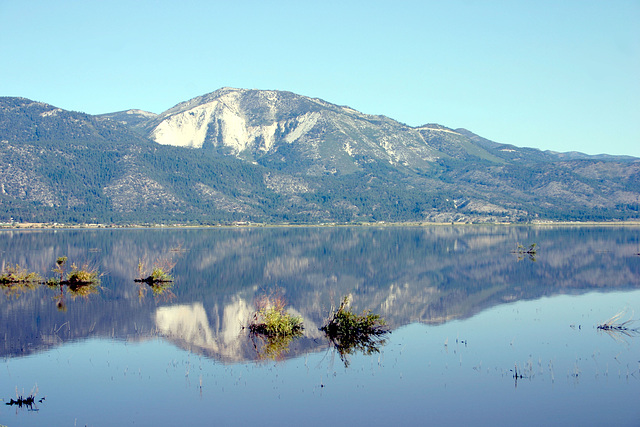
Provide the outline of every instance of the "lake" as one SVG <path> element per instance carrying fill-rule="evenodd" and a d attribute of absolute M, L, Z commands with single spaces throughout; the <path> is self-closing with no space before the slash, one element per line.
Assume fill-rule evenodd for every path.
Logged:
<path fill-rule="evenodd" d="M 640 351 L 639 322 L 625 324 L 626 330 L 601 330 L 596 327 L 623 311 L 616 324 L 640 317 L 640 227 L 592 226 L 434 226 L 430 227 L 349 227 L 41 230 L 0 230 L 2 270 L 18 264 L 47 278 L 55 277 L 56 260 L 63 255 L 76 265 L 87 265 L 101 272 L 100 285 L 85 293 L 58 286 L 3 286 L 0 301 L 0 333 L 3 337 L 0 397 L 6 403 L 33 395 L 33 405 L 0 405 L 1 426 L 222 425 L 598 425 L 640 426 Z M 367 352 L 355 350 L 341 354 L 319 329 L 344 296 L 350 296 L 354 311 L 370 310 L 384 317 L 391 332 Z M 304 318 L 304 336 L 274 346 L 247 331 L 257 297 L 274 294 L 284 297 L 291 312 Z M 171 265 L 174 282 L 158 289 L 133 280 L 140 276 L 139 264 L 148 271 L 154 264 Z M 536 254 L 517 253 L 516 246 L 536 243 Z"/>

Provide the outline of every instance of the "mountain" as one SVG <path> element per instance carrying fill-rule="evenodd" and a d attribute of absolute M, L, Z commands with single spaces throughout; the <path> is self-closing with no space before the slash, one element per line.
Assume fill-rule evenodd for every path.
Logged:
<path fill-rule="evenodd" d="M 368 162 L 384 162 L 402 170 L 429 171 L 440 158 L 449 156 L 443 151 L 439 151 L 437 145 L 428 143 L 430 139 L 439 140 L 442 135 L 457 133 L 451 130 L 437 125 L 412 128 L 384 116 L 365 115 L 348 107 L 331 104 L 322 100 L 297 95 L 290 92 L 223 88 L 214 92 L 177 105 L 149 121 L 146 128 L 148 137 L 161 144 L 202 149 L 206 151 L 230 155 L 277 169 L 297 173 L 304 169 L 306 175 L 347 174 L 365 170 Z M 493 158 L 480 147 L 459 145 L 464 153 L 468 148 L 475 156 Z"/>
<path fill-rule="evenodd" d="M 347 173 L 360 170 L 359 163 L 372 158 L 415 169 L 429 169 L 434 161 L 441 158 L 482 159 L 495 163 L 524 160 L 629 160 L 633 157 L 600 155 L 592 156 L 576 152 L 564 153 L 517 147 L 487 140 L 465 129 L 454 130 L 437 124 L 428 124 L 418 127 L 410 127 L 384 116 L 364 114 L 345 106 L 340 106 L 315 98 L 306 97 L 289 92 L 277 91 L 224 88 L 184 102 L 148 120 L 144 126 L 147 136 L 161 144 L 215 151 L 251 161 L 266 162 L 265 158 L 280 159 L 284 164 L 305 159 L 314 165 L 313 173 L 330 171 Z M 286 150 L 287 145 L 296 154 L 295 159 L 279 158 L 278 153 Z M 128 122 L 123 113 L 113 113 L 118 120 Z M 334 167 L 322 170 L 319 165 L 329 163 Z M 126 115 L 136 114 L 141 110 L 128 110 Z M 144 113 L 148 118 L 153 113 Z"/>
<path fill-rule="evenodd" d="M 640 159 L 620 156 L 590 156 L 579 153 L 559 153 L 492 142 L 464 129 L 452 129 L 434 123 L 412 128 L 385 116 L 363 114 L 348 107 L 288 92 L 224 88 L 182 103 L 158 115 L 136 109 L 96 116 L 63 110 L 50 105 L 21 98 L 0 98 L 0 205 L 6 221 L 135 223 L 148 222 L 200 224 L 239 221 L 289 223 L 406 221 L 477 222 L 551 220 L 619 220 L 640 218 Z"/>
<path fill-rule="evenodd" d="M 230 198 L 225 193 L 238 193 L 236 186 L 248 180 L 262 178 L 259 174 L 251 172 L 252 166 L 224 159 L 201 159 L 196 152 L 160 146 L 119 121 L 60 109 L 50 105 L 21 98 L 0 98 L 0 207 L 5 223 L 11 219 L 23 222 L 113 223 L 158 221 L 163 222 L 189 221 L 191 217 L 204 221 L 224 220 L 230 218 L 231 212 L 245 209 L 241 196 Z M 190 185 L 194 169 L 203 175 Z M 211 200 L 218 202 L 221 212 L 211 208 Z M 203 201 L 202 192 L 209 196 Z M 255 190 L 255 184 L 246 185 Z"/>
<path fill-rule="evenodd" d="M 151 120 L 158 115 L 154 113 L 137 109 L 132 109 L 128 110 L 112 113 L 102 114 L 95 117 L 102 119 L 107 119 L 119 122 L 130 127 L 135 130 L 137 130 L 145 125 L 150 120 Z"/>
<path fill-rule="evenodd" d="M 140 136 L 136 134 L 128 127 L 115 121 L 101 120 L 97 117 L 83 113 L 64 110 L 45 103 L 33 101 L 25 98 L 11 97 L 1 97 L 0 102 L 0 139 L 5 143 L 21 143 L 39 141 L 73 141 L 86 140 L 107 142 L 111 141 L 132 140 L 142 140 Z"/>
<path fill-rule="evenodd" d="M 583 160 L 620 161 L 638 160 L 632 156 L 608 155 L 609 154 L 590 155 L 583 153 L 574 151 L 570 152 L 558 152 L 549 150 L 543 151 L 531 148 L 523 148 L 508 144 L 501 144 L 481 137 L 465 129 L 461 128 L 456 131 L 478 145 L 493 151 L 497 151 L 504 160 L 530 162 L 533 160 L 544 161 Z"/>

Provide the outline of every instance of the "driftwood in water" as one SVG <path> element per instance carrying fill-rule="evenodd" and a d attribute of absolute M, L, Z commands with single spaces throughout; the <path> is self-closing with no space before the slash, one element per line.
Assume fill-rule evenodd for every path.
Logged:
<path fill-rule="evenodd" d="M 632 319 L 620 322 L 620 320 L 626 313 L 625 311 L 621 311 L 603 323 L 597 326 L 597 329 L 606 333 L 616 341 L 621 342 L 626 342 L 625 337 L 631 338 L 640 336 L 640 329 L 631 327 L 631 325 L 636 321 Z"/>
<path fill-rule="evenodd" d="M 146 283 L 150 285 L 164 283 L 168 283 L 173 282 L 173 279 L 166 279 L 158 278 L 151 276 L 149 276 L 145 278 L 138 278 L 134 279 L 134 282 L 141 283 Z"/>
<path fill-rule="evenodd" d="M 597 329 L 603 330 L 614 331 L 637 331 L 637 329 L 633 328 L 628 328 L 624 326 L 616 325 L 598 325 Z"/>
<path fill-rule="evenodd" d="M 636 328 L 631 328 L 627 326 L 633 324 L 636 320 L 631 319 L 618 323 L 618 322 L 626 313 L 626 311 L 621 311 L 603 323 L 597 326 L 597 329 L 602 330 L 608 331 L 625 332 L 636 332 L 639 330 Z"/>
<path fill-rule="evenodd" d="M 5 404 L 11 406 L 26 407 L 30 410 L 36 410 L 38 409 L 34 407 L 35 405 L 35 397 L 32 395 L 27 396 L 29 397 L 24 398 L 20 395 L 17 400 L 12 399 L 8 402 Z M 44 400 L 44 396 L 43 398 L 39 400 L 39 402 L 43 402 Z"/>

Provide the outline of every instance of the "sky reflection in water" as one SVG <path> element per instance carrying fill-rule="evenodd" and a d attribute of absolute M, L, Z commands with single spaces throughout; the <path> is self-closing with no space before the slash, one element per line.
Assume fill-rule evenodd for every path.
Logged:
<path fill-rule="evenodd" d="M 111 234 L 79 244 L 87 234 L 75 233 L 24 247 L 28 259 L 42 259 L 102 245 L 100 257 L 132 262 L 155 241 L 159 254 L 179 240 L 188 251 L 176 267 L 175 300 L 166 302 L 149 296 L 139 301 L 133 282 L 127 284 L 115 268 L 105 278 L 101 295 L 71 301 L 66 312 L 58 312 L 44 289 L 16 298 L 3 297 L 2 308 L 5 339 L 1 397 L 7 401 L 18 392 L 26 396 L 37 383 L 38 398 L 47 397 L 33 412 L 5 405 L 0 408 L 0 425 L 139 425 L 216 424 L 220 425 L 273 424 L 469 425 L 637 425 L 640 418 L 637 400 L 640 390 L 640 337 L 612 337 L 595 327 L 625 307 L 636 319 L 640 310 L 637 270 L 638 229 L 539 233 L 534 237 L 541 248 L 537 261 L 518 261 L 509 253 L 516 241 L 530 243 L 532 230 L 476 231 L 425 235 L 421 229 L 390 231 L 316 231 L 290 235 L 280 232 L 263 237 L 232 232 L 206 240 L 207 246 L 188 241 L 188 233 L 166 234 L 160 240 L 122 239 L 132 234 Z M 247 302 L 277 274 L 292 307 L 319 324 L 330 296 L 322 292 L 353 293 L 355 300 L 390 319 L 394 330 L 378 354 L 350 356 L 348 369 L 318 335 L 294 344 L 282 361 L 256 361 L 251 348 L 228 347 L 238 351 L 233 354 L 201 348 L 188 338 L 152 333 L 155 314 L 160 308 L 202 305 L 211 334 L 225 332 L 223 309 L 243 299 Z M 220 247 L 240 246 L 256 251 L 250 243 L 284 240 L 249 267 L 243 251 L 230 249 L 208 266 L 234 259 L 245 271 L 222 281 L 220 274 L 227 267 L 218 266 L 215 285 L 199 287 L 194 270 L 204 277 L 199 283 L 210 283 L 212 275 L 202 262 Z M 346 268 L 343 260 L 321 258 L 327 249 L 312 242 L 332 239 L 354 266 Z M 381 250 L 362 249 L 367 259 L 353 259 L 366 240 L 382 243 Z M 589 290 L 588 279 L 611 286 L 606 293 Z M 455 270 L 444 257 L 459 254 L 464 249 Z M 548 257 L 565 245 L 566 261 Z M 296 283 L 322 282 L 326 287 L 296 288 Z M 594 266 L 581 260 L 586 257 L 608 261 Z M 23 322 L 25 332 L 18 334 L 10 328 Z M 197 292 L 180 280 L 188 274 Z M 513 378 L 516 363 L 524 378 Z M 403 271 L 382 267 L 381 259 Z M 130 249 L 118 258 L 116 246 Z M 56 341 L 48 330 L 59 330 Z M 238 290 L 232 284 L 249 281 Z M 372 278 L 369 287 L 360 277 Z M 5 252 L 5 262 L 16 262 Z M 232 342 L 213 339 L 208 344 Z M 410 248 L 392 247 L 393 242 Z"/>

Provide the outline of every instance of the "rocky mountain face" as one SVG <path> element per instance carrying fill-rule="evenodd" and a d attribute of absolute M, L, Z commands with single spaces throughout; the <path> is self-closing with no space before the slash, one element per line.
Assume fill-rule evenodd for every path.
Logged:
<path fill-rule="evenodd" d="M 366 115 L 350 108 L 287 92 L 225 88 L 184 102 L 158 115 L 136 109 L 96 116 L 62 110 L 53 106 L 20 98 L 0 98 L 0 203 L 6 216 L 23 221 L 87 222 L 157 222 L 208 223 L 238 221 L 281 222 L 435 221 L 439 222 L 559 220 L 604 220 L 638 218 L 640 203 L 640 160 L 635 158 L 548 152 L 489 141 L 464 129 L 451 129 L 434 123 L 414 128 L 383 116 Z"/>
<path fill-rule="evenodd" d="M 146 129 L 150 138 L 161 144 L 203 149 L 232 155 L 242 159 L 297 172 L 306 165 L 306 175 L 342 174 L 363 170 L 362 164 L 371 161 L 383 161 L 393 165 L 425 170 L 442 155 L 426 143 L 420 132 L 383 116 L 369 116 L 348 108 L 287 92 L 250 90 L 224 88 L 210 94 L 179 104 L 150 121 Z"/>

